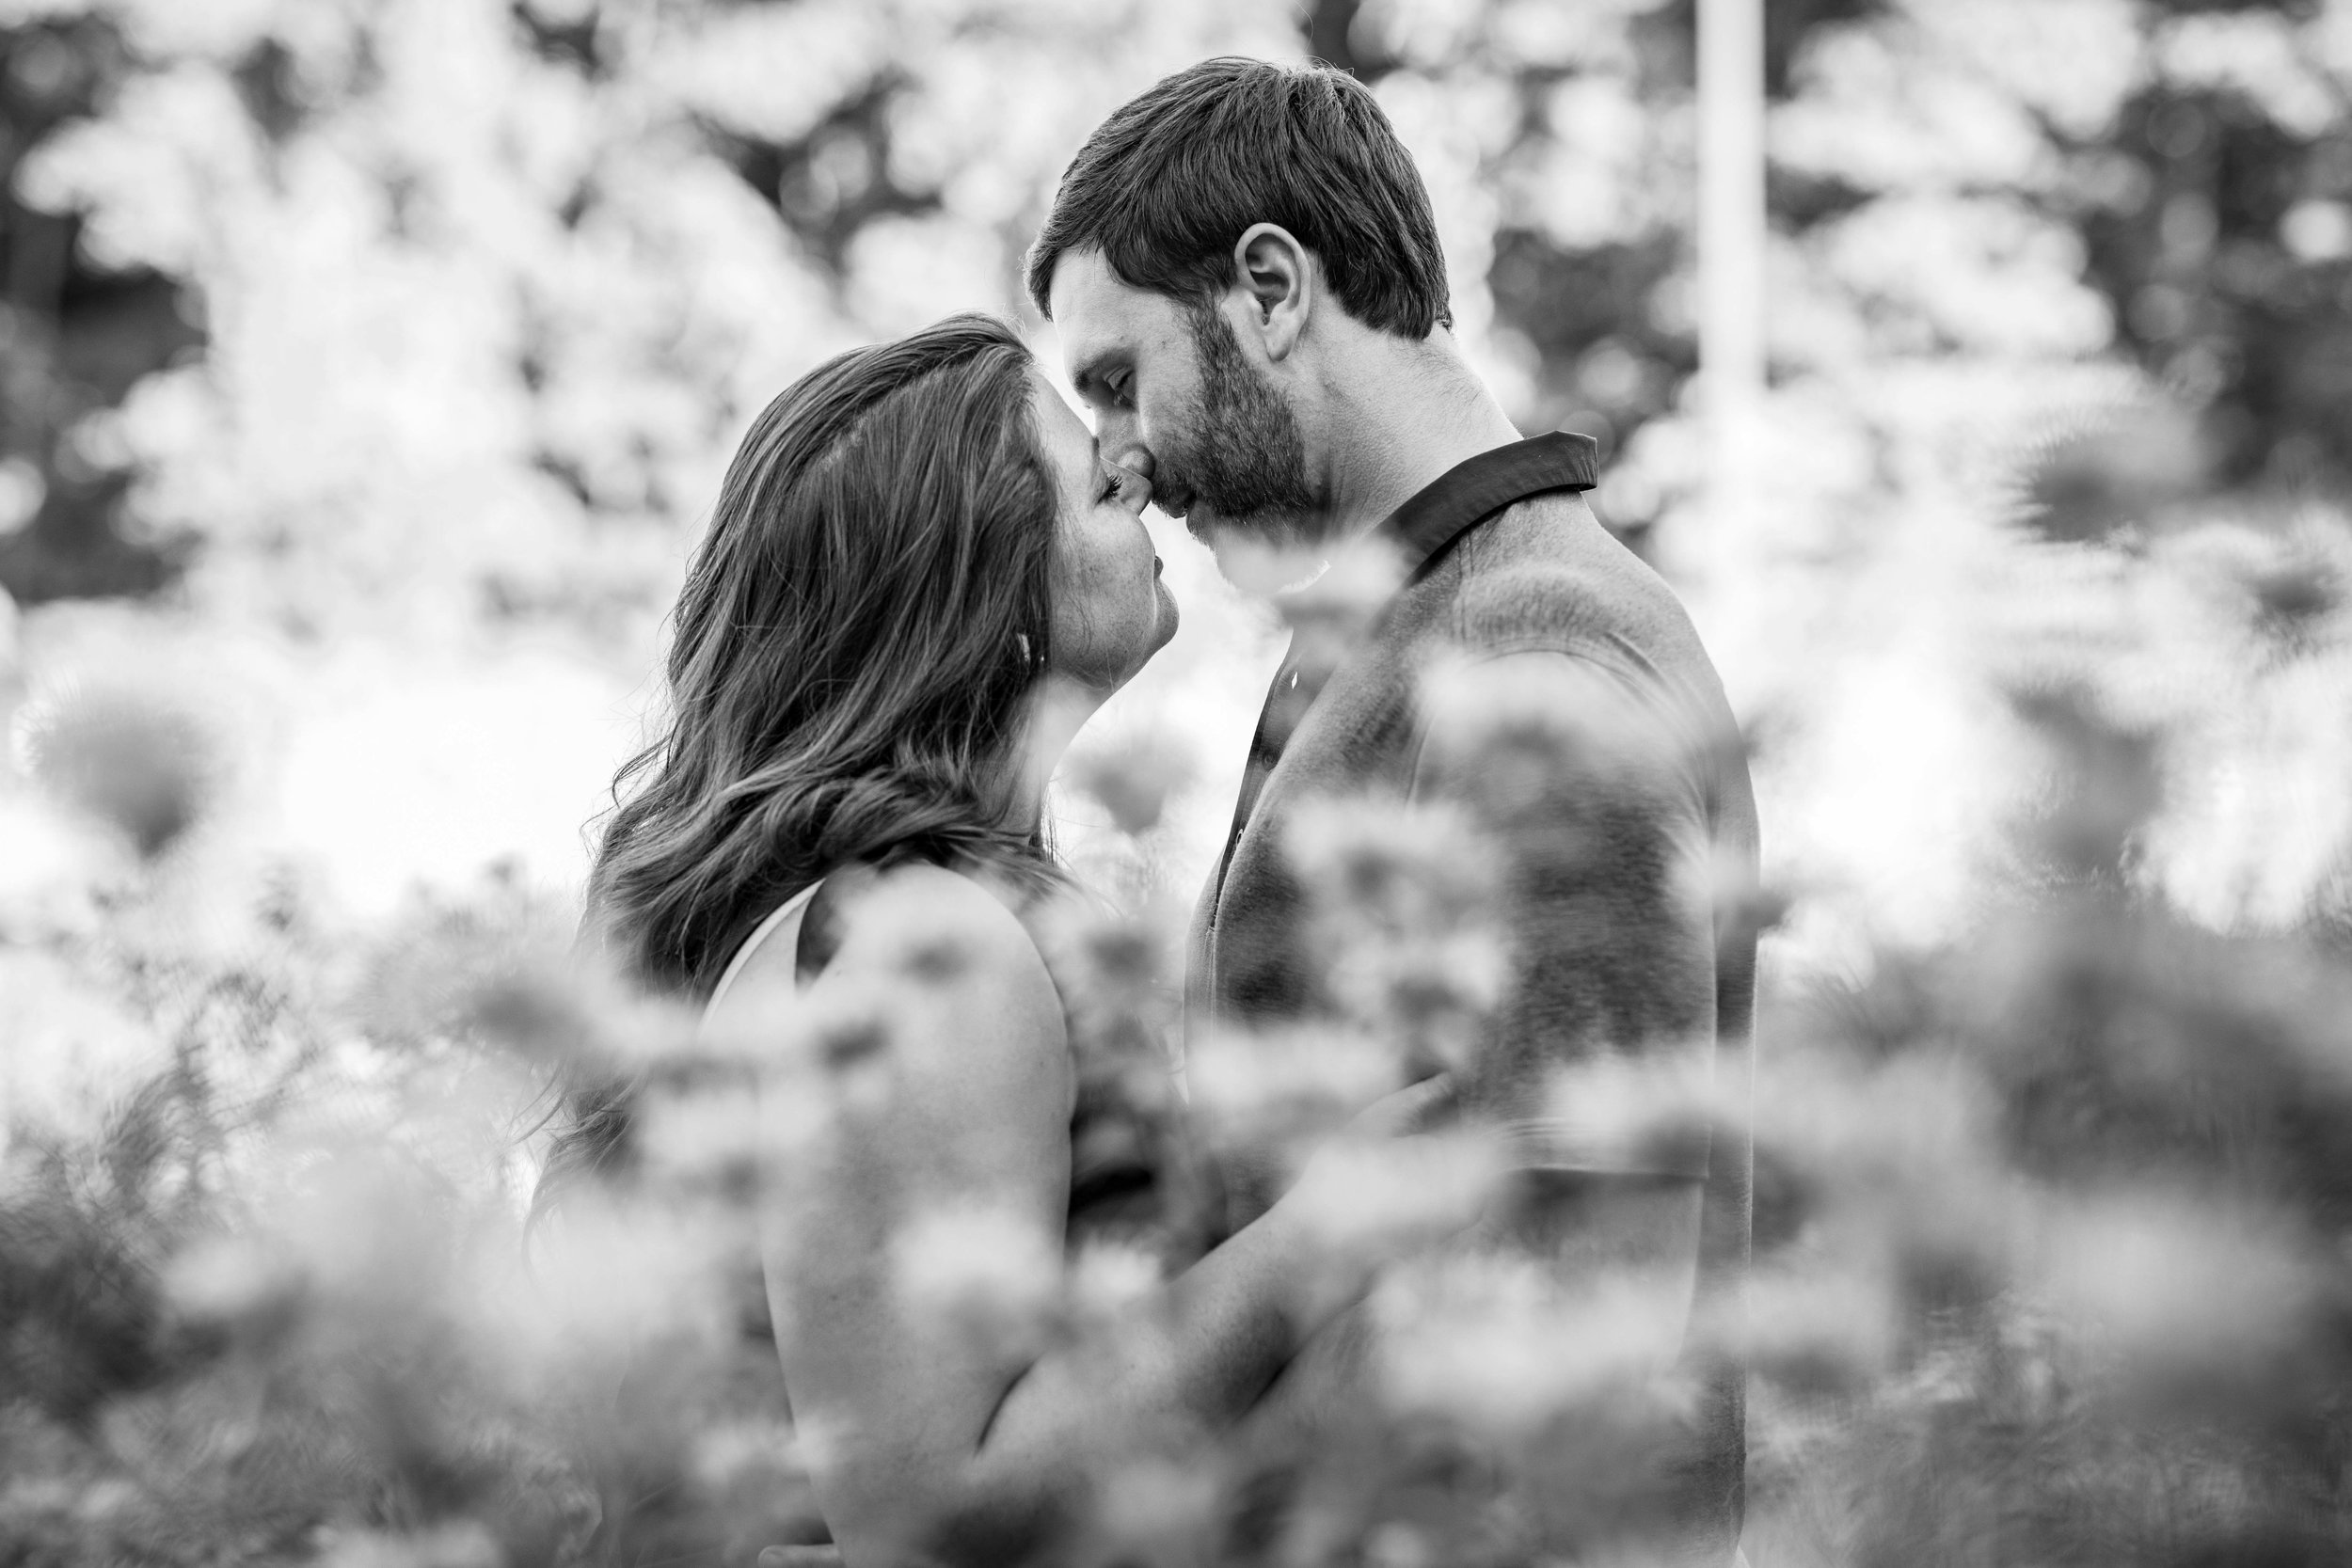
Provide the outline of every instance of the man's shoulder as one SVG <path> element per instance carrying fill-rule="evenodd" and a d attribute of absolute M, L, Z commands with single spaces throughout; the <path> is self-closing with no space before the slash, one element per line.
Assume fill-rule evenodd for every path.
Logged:
<path fill-rule="evenodd" d="M 1544 649 L 1621 658 L 1663 671 L 1708 660 L 1681 601 L 1656 572 L 1601 526 L 1580 494 L 1561 492 L 1530 497 L 1508 507 L 1463 539 L 1446 571 L 1434 576 L 1429 584 L 1448 600 L 1440 630 L 1449 641 L 1472 655 Z"/>

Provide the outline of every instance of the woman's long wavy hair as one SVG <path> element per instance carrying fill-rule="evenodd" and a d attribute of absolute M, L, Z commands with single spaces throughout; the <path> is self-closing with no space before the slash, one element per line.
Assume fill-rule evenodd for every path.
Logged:
<path fill-rule="evenodd" d="M 590 879 L 582 942 L 637 983 L 695 1002 L 707 998 L 733 953 L 768 912 L 834 868 L 907 854 L 1042 875 L 1047 858 L 1040 823 L 1009 819 L 1027 700 L 1049 658 L 1049 590 L 1058 500 L 1031 405 L 1030 355 L 1009 325 L 988 316 L 963 314 L 897 341 L 845 353 L 805 374 L 767 406 L 738 450 L 675 608 L 664 733 L 621 769 Z M 626 1153 L 632 1085 L 610 1081 L 575 1087 L 541 1183 L 539 1202 L 578 1177 L 606 1169 Z"/>

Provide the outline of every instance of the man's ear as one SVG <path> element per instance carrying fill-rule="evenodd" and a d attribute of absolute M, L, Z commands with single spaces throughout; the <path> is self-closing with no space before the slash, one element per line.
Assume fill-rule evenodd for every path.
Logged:
<path fill-rule="evenodd" d="M 1278 362 L 1288 356 L 1304 331 L 1315 299 L 1317 277 L 1310 252 L 1286 230 L 1271 223 L 1259 223 L 1245 230 L 1234 247 L 1235 287 L 1248 303 L 1250 321 L 1269 358 Z"/>

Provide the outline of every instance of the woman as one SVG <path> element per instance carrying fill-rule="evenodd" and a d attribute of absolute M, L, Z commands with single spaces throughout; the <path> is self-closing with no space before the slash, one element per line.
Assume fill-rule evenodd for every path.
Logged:
<path fill-rule="evenodd" d="M 1041 833 L 1041 785 L 1077 724 L 1169 640 L 1177 617 L 1141 520 L 1149 482 L 1098 459 L 1091 438 L 1003 323 L 970 315 L 829 361 L 787 390 L 762 415 L 739 451 L 676 610 L 669 733 L 623 774 L 636 782 L 605 833 L 592 881 L 590 930 L 644 982 L 707 1002 L 706 1029 L 750 1041 L 788 1074 L 821 1055 L 866 1072 L 824 1129 L 777 1145 L 785 1175 L 763 1199 L 766 1275 L 785 1378 L 827 1521 L 849 1564 L 1022 1560 L 1080 1516 L 1091 1465 L 1181 1432 L 1218 1431 L 1246 1416 L 1311 1335 L 1359 1291 L 1368 1264 L 1328 1257 L 1308 1218 L 1345 1177 L 1311 1162 L 1289 1198 L 1114 1318 L 1091 1354 L 1020 1333 L 946 1333 L 903 1266 L 903 1240 L 930 1215 L 980 1213 L 1003 1234 L 1066 1247 L 1086 1227 L 1090 1191 L 1073 1148 L 1087 1134 L 1064 1002 L 1025 920 L 1058 881 Z M 625 1132 L 626 1101 L 590 1102 L 552 1163 L 555 1175 L 597 1164 Z M 1358 1141 L 1405 1132 L 1443 1095 L 1434 1083 L 1390 1097 L 1353 1124 Z"/>

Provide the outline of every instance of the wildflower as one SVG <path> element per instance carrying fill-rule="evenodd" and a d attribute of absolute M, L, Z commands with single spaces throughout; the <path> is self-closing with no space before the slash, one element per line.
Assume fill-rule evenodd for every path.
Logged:
<path fill-rule="evenodd" d="M 371 1530 L 331 1531 L 324 1538 L 318 1560 L 323 1568 L 503 1568 L 505 1556 L 493 1533 L 478 1521 L 461 1518 L 407 1533 Z"/>
<path fill-rule="evenodd" d="M 1199 772 L 1197 759 L 1177 736 L 1150 730 L 1113 746 L 1089 746 L 1074 752 L 1063 768 L 1071 785 L 1103 805 L 1120 832 L 1137 837 L 1158 827 L 1169 801 L 1189 787 Z"/>
<path fill-rule="evenodd" d="M 1030 1219 L 1000 1210 L 952 1206 L 911 1217 L 891 1243 L 895 1264 L 906 1299 L 939 1331 L 971 1336 L 999 1347 L 1036 1346 L 1059 1310 L 1063 1263 L 1048 1236 Z"/>
<path fill-rule="evenodd" d="M 2231 1386 L 2249 1390 L 2293 1373 L 2294 1354 L 2323 1299 L 2324 1284 L 2294 1235 L 2270 1216 L 2238 1212 L 2184 1195 L 2140 1193 L 2077 1201 L 2052 1217 L 2040 1250 L 2041 1275 L 2056 1305 L 2118 1359 L 2109 1375 L 2152 1392 L 2210 1395 Z"/>
<path fill-rule="evenodd" d="M 1121 1465 L 1102 1478 L 1095 1513 L 1096 1528 L 1136 1560 L 1150 1564 L 1187 1564 L 1201 1560 L 1200 1554 L 1219 1525 L 1224 1500 L 1216 1476 L 1208 1466 L 1153 1455 Z"/>
<path fill-rule="evenodd" d="M 1378 1256 L 1414 1240 L 1432 1241 L 1463 1231 L 1488 1209 L 1506 1170 L 1498 1141 L 1479 1129 L 1459 1129 L 1400 1139 L 1327 1144 L 1317 1150 L 1312 1174 L 1291 1196 L 1293 1210 L 1323 1245 L 1335 1251 Z"/>
<path fill-rule="evenodd" d="M 1375 1297 L 1384 1386 L 1391 1402 L 1401 1411 L 1442 1414 L 1489 1435 L 1524 1437 L 1589 1405 L 1618 1401 L 1642 1390 L 1664 1370 L 1655 1360 L 1659 1323 L 1671 1322 L 1683 1307 L 1670 1286 L 1651 1288 L 1617 1279 L 1594 1287 L 1582 1281 L 1565 1282 L 1547 1264 L 1504 1254 L 1454 1255 L 1402 1273 Z"/>
<path fill-rule="evenodd" d="M 1464 1068 L 1485 1020 L 1501 998 L 1509 974 L 1509 952 L 1502 923 L 1499 867 L 1488 841 L 1454 807 L 1352 800 L 1303 806 L 1294 814 L 1287 847 L 1311 901 L 1311 933 L 1328 995 L 1353 1026 L 1391 1040 L 1415 1070 Z"/>
<path fill-rule="evenodd" d="M 53 695 L 20 718 L 23 749 L 30 776 L 52 795 L 118 830 L 143 858 L 154 860 L 183 836 L 217 800 L 228 773 L 224 739 L 193 705 L 139 687 L 95 683 Z"/>
<path fill-rule="evenodd" d="M 1098 1241 L 1080 1248 L 1071 1262 L 1068 1280 L 1072 1309 L 1081 1322 L 1106 1323 L 1117 1318 L 1137 1303 L 1150 1298 L 1165 1280 L 1161 1259 L 1152 1252 L 1139 1246 L 1110 1241 Z"/>

